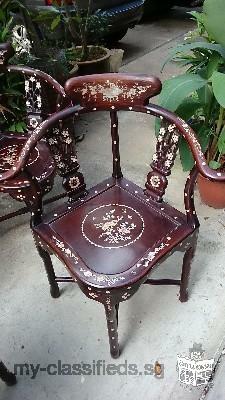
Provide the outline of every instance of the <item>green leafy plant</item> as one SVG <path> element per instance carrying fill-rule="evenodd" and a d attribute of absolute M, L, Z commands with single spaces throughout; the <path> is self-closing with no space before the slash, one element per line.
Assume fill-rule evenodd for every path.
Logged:
<path fill-rule="evenodd" d="M 24 90 L 23 92 L 24 83 L 19 76 L 14 76 L 10 75 L 0 74 L 0 84 L 1 88 L 0 97 L 0 121 L 1 129 L 10 131 L 15 132 L 24 132 L 26 129 L 25 117 L 26 118 L 25 112 L 24 97 Z"/>
<path fill-rule="evenodd" d="M 72 48 L 66 52 L 69 60 L 85 61 L 97 58 L 103 55 L 102 50 L 99 46 L 93 48 L 88 46 L 88 44 L 96 44 L 100 42 L 104 32 L 106 32 L 108 27 L 107 18 L 97 13 L 92 14 L 92 0 L 88 0 L 88 5 L 84 10 L 77 1 L 71 1 L 72 5 L 68 5 L 68 1 L 62 1 L 60 6 L 56 0 L 52 2 L 52 6 L 34 17 L 34 22 L 44 24 L 49 29 L 54 32 L 60 29 L 60 38 L 63 39 L 63 44 L 64 48 L 69 48 L 72 44 Z M 76 46 L 81 46 L 79 50 Z"/>
<path fill-rule="evenodd" d="M 25 117 L 26 119 L 24 93 L 24 82 L 19 75 L 0 73 L 0 120 L 1 130 L 5 130 L 17 132 L 24 132 L 26 129 Z M 14 19 L 15 15 L 14 13 L 18 11 L 20 5 L 19 1 L 0 0 L 0 43 L 6 42 L 11 40 L 11 36 L 12 28 L 15 23 Z"/>
<path fill-rule="evenodd" d="M 0 0 L 0 42 L 6 42 L 10 36 L 12 28 L 14 21 L 14 17 L 13 13 L 17 11 L 18 11 L 18 7 L 20 6 L 20 2 L 16 0 Z"/>
<path fill-rule="evenodd" d="M 176 47 L 171 53 L 167 61 L 172 60 L 180 64 L 187 71 L 180 75 L 165 81 L 160 97 L 160 105 L 176 113 L 191 124 L 197 135 L 203 150 L 206 154 L 209 166 L 214 169 L 223 169 L 225 166 L 225 33 L 222 22 L 225 18 L 224 0 L 205 0 L 202 13 L 191 12 L 192 17 L 196 22 L 196 29 L 187 35 L 184 42 Z M 185 141 L 181 138 L 179 145 L 179 149 L 182 165 L 184 170 L 190 170 L 194 163 L 191 153 Z M 158 133 L 159 122 L 157 122 L 156 130 Z"/>

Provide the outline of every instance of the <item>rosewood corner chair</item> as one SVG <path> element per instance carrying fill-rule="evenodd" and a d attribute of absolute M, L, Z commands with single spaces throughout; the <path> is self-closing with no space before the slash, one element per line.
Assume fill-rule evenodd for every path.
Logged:
<path fill-rule="evenodd" d="M 49 279 L 52 297 L 59 297 L 58 282 L 75 281 L 87 297 L 104 304 L 107 322 L 111 355 L 116 359 L 119 355 L 119 348 L 117 328 L 119 303 L 128 299 L 138 290 L 141 284 L 170 284 L 180 286 L 180 302 L 188 301 L 188 282 L 191 264 L 196 246 L 199 224 L 194 205 L 194 188 L 198 171 L 211 180 L 225 181 L 225 175 L 213 171 L 207 166 L 204 155 L 193 131 L 185 122 L 174 114 L 154 104 L 149 104 L 149 99 L 161 91 L 161 83 L 156 77 L 138 76 L 122 74 L 104 74 L 72 78 L 65 84 L 65 91 L 69 100 L 79 105 L 60 111 L 41 124 L 33 133 L 23 149 L 17 161 L 15 170 L 9 170 L 0 179 L 9 181 L 24 168 L 32 150 L 40 139 L 44 137 L 51 141 L 59 134 L 53 128 L 58 121 L 91 112 L 106 111 L 110 112 L 113 162 L 113 172 L 112 177 L 87 191 L 85 185 L 83 176 L 78 170 L 78 165 L 75 173 L 66 175 L 64 182 L 68 192 L 68 201 L 54 210 L 54 213 L 42 214 L 40 191 L 36 195 L 38 206 L 34 211 L 32 218 L 32 228 L 38 250 L 44 262 Z M 162 119 L 162 126 L 158 137 L 156 149 L 144 190 L 123 177 L 120 164 L 117 110 L 145 113 Z M 196 165 L 187 180 L 184 192 L 185 215 L 162 200 L 168 183 L 167 179 L 175 160 L 180 135 L 184 137 L 188 144 L 196 161 Z M 174 280 L 170 279 L 152 280 L 151 273 L 155 267 L 161 263 L 176 250 L 184 252 L 183 266 L 180 279 Z M 55 254 L 64 264 L 70 275 L 65 277 L 56 277 L 49 254 Z"/>
<path fill-rule="evenodd" d="M 66 105 L 65 92 L 62 86 L 49 75 L 39 70 L 23 66 L 12 65 L 8 64 L 9 59 L 14 55 L 14 51 L 12 47 L 9 43 L 0 44 L 0 73 L 9 74 L 19 74 L 24 78 L 25 86 L 25 96 L 27 119 L 28 132 L 25 134 L 20 134 L 13 132 L 0 132 L 0 175 L 11 168 L 13 169 L 19 154 L 27 140 L 44 119 Z M 38 181 L 38 186 L 42 195 L 46 194 L 52 189 L 57 165 L 59 174 L 63 176 L 64 172 L 61 167 L 63 165 L 57 146 L 65 145 L 64 141 L 68 139 L 67 131 L 70 126 L 58 126 L 63 134 L 53 153 L 49 150 L 49 145 L 43 140 L 38 143 L 33 150 L 28 161 L 26 171 L 21 171 L 11 180 L 0 183 L 0 192 L 8 194 L 16 200 L 25 203 L 26 207 L 12 213 L 0 217 L 0 222 L 26 212 L 35 208 L 36 196 L 35 198 L 36 186 L 35 181 Z M 59 196 L 54 197 L 56 198 L 48 199 L 46 203 L 56 200 Z M 32 181 L 28 177 L 35 177 Z"/>

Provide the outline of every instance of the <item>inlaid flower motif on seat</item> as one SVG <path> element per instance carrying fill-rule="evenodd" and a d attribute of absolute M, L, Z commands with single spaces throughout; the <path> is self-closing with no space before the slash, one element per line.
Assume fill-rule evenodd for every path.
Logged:
<path fill-rule="evenodd" d="M 95 246 L 109 249 L 127 246 L 133 243 L 142 236 L 144 228 L 144 222 L 142 216 L 137 211 L 130 207 L 118 204 L 107 204 L 94 209 L 87 214 L 84 219 L 82 225 L 82 231 L 83 235 L 89 242 Z"/>

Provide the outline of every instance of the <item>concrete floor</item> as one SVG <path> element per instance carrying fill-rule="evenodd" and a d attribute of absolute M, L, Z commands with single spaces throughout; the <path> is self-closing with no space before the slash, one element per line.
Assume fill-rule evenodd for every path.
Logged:
<path fill-rule="evenodd" d="M 90 363 L 99 360 L 118 365 L 127 362 L 137 365 L 141 373 L 145 363 L 153 364 L 157 361 L 164 365 L 164 379 L 157 379 L 152 376 L 136 375 L 92 376 L 50 376 L 44 371 L 37 374 L 36 379 L 31 379 L 31 375 L 18 376 L 18 386 L 9 388 L 0 382 L 0 400 L 56 399 L 71 400 L 77 398 L 81 399 L 108 400 L 134 398 L 157 400 L 199 400 L 203 392 L 203 388 L 185 387 L 179 382 L 176 369 L 177 355 L 182 354 L 188 356 L 190 347 L 195 343 L 201 343 L 207 358 L 218 358 L 224 345 L 225 325 L 224 317 L 225 301 L 224 288 L 225 284 L 224 257 L 225 235 L 224 236 L 225 218 L 224 210 L 214 210 L 202 204 L 196 191 L 196 206 L 201 224 L 198 246 L 191 274 L 190 291 L 190 300 L 182 305 L 178 300 L 178 289 L 174 287 L 143 286 L 132 299 L 121 304 L 119 319 L 119 335 L 122 351 L 121 357 L 115 362 L 109 357 L 108 340 L 104 313 L 101 305 L 86 298 L 76 285 L 63 285 L 61 298 L 55 300 L 50 297 L 46 278 L 42 264 L 37 254 L 29 228 L 29 220 L 26 215 L 0 225 L 1 242 L 0 323 L 1 331 L 0 354 L 11 370 L 14 363 L 40 364 L 42 368 L 51 363 Z M 139 185 L 143 185 L 155 144 L 153 125 L 154 121 L 145 115 L 120 113 L 121 156 L 124 175 Z M 108 130 L 108 116 L 103 113 L 98 113 L 94 120 L 89 118 L 81 120 L 78 128 L 82 132 L 89 131 L 85 139 L 79 146 L 81 166 L 87 178 L 88 185 L 92 185 L 108 176 L 111 172 L 110 137 Z M 123 66 L 122 71 L 149 73 L 159 75 L 159 67 L 167 55 L 169 47 L 175 44 L 180 33 L 191 28 L 192 22 L 188 21 L 172 30 L 173 20 L 168 22 L 170 28 L 164 42 L 152 48 L 149 52 Z M 179 209 L 183 209 L 183 188 L 186 175 L 182 171 L 177 159 L 171 178 L 166 200 Z M 177 253 L 154 273 L 156 276 L 171 277 L 179 276 L 181 264 L 181 254 Z M 154 29 L 148 24 L 153 36 L 149 39 L 156 43 L 161 36 L 161 23 L 154 22 Z M 136 41 L 138 36 L 142 48 L 142 28 L 147 33 L 147 24 L 136 28 L 132 33 Z M 171 63 L 163 73 L 162 79 L 175 73 L 177 68 Z M 57 272 L 65 270 L 58 260 L 54 260 Z M 6 206 L 6 198 L 0 198 L 1 210 Z M 7 205 L 13 207 L 12 201 Z"/>

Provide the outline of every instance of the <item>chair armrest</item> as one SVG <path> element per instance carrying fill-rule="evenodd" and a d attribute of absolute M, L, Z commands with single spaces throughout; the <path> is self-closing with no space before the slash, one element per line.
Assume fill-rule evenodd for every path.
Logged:
<path fill-rule="evenodd" d="M 81 107 L 77 104 L 76 106 L 70 107 L 54 114 L 40 124 L 33 132 L 24 144 L 22 149 L 14 166 L 4 173 L 0 174 L 0 182 L 2 182 L 13 178 L 24 169 L 31 153 L 37 144 L 39 140 L 40 140 L 47 134 L 48 130 L 52 128 L 56 123 L 67 118 L 71 116 L 75 113 L 80 111 Z"/>
<path fill-rule="evenodd" d="M 177 129 L 178 133 L 182 135 L 188 144 L 194 158 L 196 166 L 199 172 L 205 177 L 211 180 L 221 181 L 225 181 L 225 173 L 213 170 L 208 166 L 205 157 L 204 153 L 202 151 L 201 146 L 192 128 L 182 119 L 175 114 L 159 106 L 153 104 L 149 104 L 146 108 L 148 110 L 157 117 L 162 117 L 166 119 L 170 123 L 175 125 Z"/>

